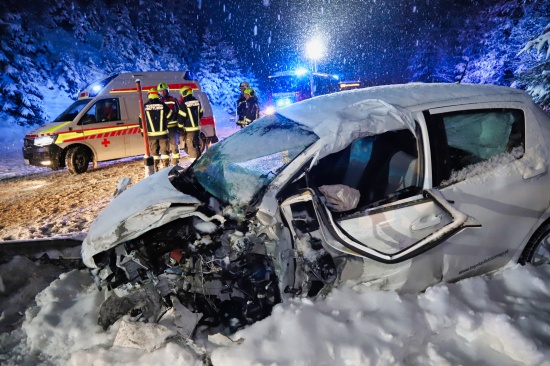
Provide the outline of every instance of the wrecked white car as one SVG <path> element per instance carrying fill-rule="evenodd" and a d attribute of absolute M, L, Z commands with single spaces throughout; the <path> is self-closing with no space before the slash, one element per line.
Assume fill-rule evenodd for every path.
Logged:
<path fill-rule="evenodd" d="M 506 87 L 448 84 L 412 84 L 368 88 L 338 93 L 298 103 L 262 118 L 212 147 L 188 169 L 166 169 L 139 182 L 112 201 L 91 226 L 82 248 L 83 261 L 91 269 L 97 284 L 110 295 L 100 309 L 100 323 L 106 328 L 125 314 L 157 322 L 165 309 L 177 306 L 193 321 L 189 329 L 207 329 L 229 333 L 269 315 L 273 306 L 292 297 L 314 297 L 328 293 L 334 287 L 347 286 L 417 292 L 433 284 L 486 273 L 515 262 L 547 263 L 550 257 L 550 178 L 548 171 L 550 120 L 524 92 Z"/>

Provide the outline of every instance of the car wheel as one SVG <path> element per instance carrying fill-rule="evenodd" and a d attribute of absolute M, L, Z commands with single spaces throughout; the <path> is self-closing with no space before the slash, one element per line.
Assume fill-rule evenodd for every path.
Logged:
<path fill-rule="evenodd" d="M 533 235 L 526 246 L 518 262 L 523 265 L 523 264 L 530 263 L 537 266 L 550 263 L 550 222 L 547 222 L 541 226 Z"/>
<path fill-rule="evenodd" d="M 80 174 L 86 172 L 91 159 L 91 155 L 89 151 L 86 147 L 82 146 L 76 146 L 69 149 L 67 153 L 65 162 L 68 169 L 72 174 Z"/>

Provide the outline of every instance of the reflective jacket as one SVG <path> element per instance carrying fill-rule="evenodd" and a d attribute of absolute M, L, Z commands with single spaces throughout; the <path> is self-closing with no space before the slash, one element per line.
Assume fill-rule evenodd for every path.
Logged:
<path fill-rule="evenodd" d="M 258 102 L 258 98 L 256 96 L 252 96 L 245 103 L 246 107 L 244 116 L 244 120 L 245 124 L 249 124 L 253 122 L 255 120 L 259 118 L 259 114 L 260 110 Z"/>
<path fill-rule="evenodd" d="M 237 102 L 237 120 L 240 121 L 244 121 L 245 114 L 246 108 L 246 98 L 243 96 L 245 95 L 241 93 L 241 94 Z"/>
<path fill-rule="evenodd" d="M 171 110 L 172 111 L 172 115 L 168 122 L 168 128 L 173 128 L 177 127 L 177 121 L 179 109 L 179 104 L 176 98 L 170 95 L 165 96 L 167 97 L 160 97 L 160 101 L 165 103 Z"/>
<path fill-rule="evenodd" d="M 180 100 L 180 106 L 178 118 L 178 127 L 183 128 L 187 132 L 197 131 L 200 130 L 200 120 L 203 114 L 203 110 L 199 100 L 195 98 L 192 94 L 187 95 L 187 96 Z"/>
<path fill-rule="evenodd" d="M 147 122 L 147 133 L 149 137 L 164 136 L 168 134 L 168 122 L 171 117 L 172 113 L 171 109 L 164 103 L 157 99 L 149 99 L 144 105 L 145 114 L 146 116 L 145 118 Z M 139 123 L 140 127 L 143 134 L 142 122 L 140 116 Z"/>

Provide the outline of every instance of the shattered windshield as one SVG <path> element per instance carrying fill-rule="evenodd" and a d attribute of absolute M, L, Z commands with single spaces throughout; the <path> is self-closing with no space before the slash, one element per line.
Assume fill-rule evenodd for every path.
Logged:
<path fill-rule="evenodd" d="M 261 189 L 269 184 L 280 171 L 309 146 L 319 138 L 311 130 L 277 114 L 261 118 L 245 128 L 211 147 L 192 168 L 198 182 L 210 193 L 222 201 L 242 206 L 247 205 Z"/>

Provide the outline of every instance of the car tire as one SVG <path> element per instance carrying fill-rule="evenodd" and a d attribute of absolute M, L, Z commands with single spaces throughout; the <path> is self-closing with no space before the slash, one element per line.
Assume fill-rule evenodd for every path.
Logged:
<path fill-rule="evenodd" d="M 67 167 L 70 173 L 75 174 L 80 174 L 86 172 L 88 168 L 91 158 L 90 151 L 86 147 L 82 146 L 76 146 L 70 148 L 67 153 L 65 162 Z"/>
<path fill-rule="evenodd" d="M 527 244 L 520 257 L 518 262 L 523 265 L 527 263 L 530 263 L 536 266 L 550 263 L 550 221 L 547 221 L 537 229 Z"/>

